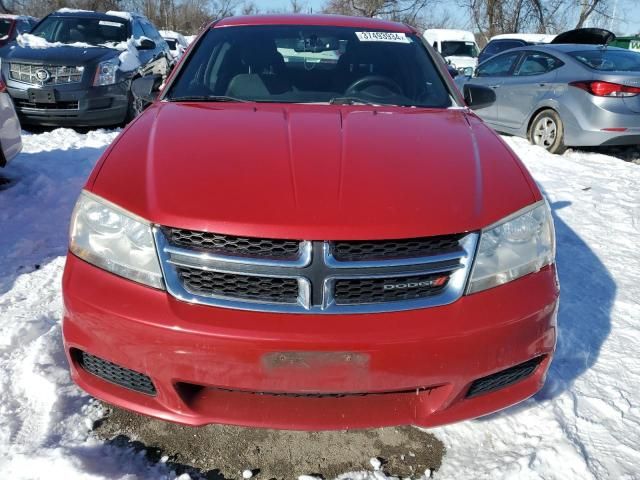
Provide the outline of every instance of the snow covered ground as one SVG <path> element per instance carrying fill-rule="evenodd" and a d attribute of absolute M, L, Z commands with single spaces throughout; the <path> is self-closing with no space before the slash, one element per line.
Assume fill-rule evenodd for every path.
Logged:
<path fill-rule="evenodd" d="M 434 433 L 445 442 L 448 450 L 441 470 L 434 475 L 437 479 L 640 479 L 640 278 L 640 166 L 595 153 L 569 152 L 563 157 L 552 156 L 520 139 L 508 139 L 548 195 L 555 214 L 558 243 L 558 261 L 562 288 L 559 347 L 545 389 L 529 401 L 490 417 L 436 429 Z M 25 134 L 23 153 L 2 173 L 15 180 L 0 195 L 0 477 L 15 479 L 49 478 L 98 479 L 168 479 L 176 477 L 163 463 L 152 465 L 139 453 L 103 444 L 90 435 L 91 426 L 101 416 L 100 407 L 70 383 L 61 343 L 60 321 L 61 313 L 60 282 L 66 248 L 68 219 L 77 194 L 98 156 L 117 135 L 116 131 L 92 131 L 87 134 L 61 129 L 41 134 Z M 356 479 L 384 479 L 384 474 L 373 470 L 340 477 Z"/>

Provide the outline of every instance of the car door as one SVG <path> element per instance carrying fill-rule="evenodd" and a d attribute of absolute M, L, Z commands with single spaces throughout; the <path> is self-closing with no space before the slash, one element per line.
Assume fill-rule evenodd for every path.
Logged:
<path fill-rule="evenodd" d="M 173 59 L 168 45 L 157 29 L 145 19 L 140 20 L 145 36 L 152 40 L 155 44 L 155 48 L 148 51 L 150 53 L 150 57 L 146 63 L 145 71 L 165 75 L 168 73 L 170 63 Z"/>
<path fill-rule="evenodd" d="M 498 124 L 511 129 L 519 129 L 528 122 L 530 116 L 544 98 L 552 93 L 557 74 L 557 69 L 564 65 L 562 61 L 552 55 L 538 51 L 526 51 L 514 69 L 513 74 L 503 80 L 500 89 L 502 101 L 498 114 Z"/>
<path fill-rule="evenodd" d="M 476 112 L 481 118 L 492 125 L 496 125 L 499 120 L 499 110 L 501 106 L 501 95 L 500 88 L 504 80 L 511 75 L 521 55 L 520 51 L 508 52 L 493 57 L 479 66 L 476 70 L 474 77 L 469 80 L 469 83 L 481 85 L 492 88 L 496 94 L 496 102 L 487 107 L 481 109 L 477 109 Z"/>

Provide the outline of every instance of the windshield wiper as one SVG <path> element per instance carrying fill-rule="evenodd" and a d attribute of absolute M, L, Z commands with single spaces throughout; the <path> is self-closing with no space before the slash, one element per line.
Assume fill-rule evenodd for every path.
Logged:
<path fill-rule="evenodd" d="M 240 102 L 245 103 L 250 101 L 243 99 L 227 96 L 205 95 L 194 95 L 190 96 L 171 97 L 167 101 L 176 102 L 188 102 L 192 101 L 195 102 Z"/>
<path fill-rule="evenodd" d="M 356 97 L 335 97 L 328 101 L 330 104 L 339 105 L 355 105 L 359 104 L 362 105 L 368 105 L 373 106 L 382 105 L 382 104 L 369 101 Z"/>

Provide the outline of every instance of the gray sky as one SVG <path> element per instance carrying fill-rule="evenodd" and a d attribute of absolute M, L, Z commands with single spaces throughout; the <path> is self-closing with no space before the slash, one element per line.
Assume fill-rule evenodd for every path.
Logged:
<path fill-rule="evenodd" d="M 615 21 L 614 19 L 612 30 L 619 35 L 640 33 L 640 0 L 610 0 L 612 7 L 616 1 L 618 2 Z M 284 9 L 289 5 L 289 0 L 254 0 L 256 4 L 261 10 L 280 9 Z M 469 15 L 465 12 L 461 12 L 460 8 L 455 6 L 443 7 L 446 8 L 452 13 L 452 18 L 459 18 L 459 25 L 455 26 L 462 28 L 469 28 L 470 24 Z M 324 2 L 323 0 L 307 0 L 307 5 L 315 11 L 319 11 Z M 455 0 L 445 0 L 442 5 L 455 5 Z"/>

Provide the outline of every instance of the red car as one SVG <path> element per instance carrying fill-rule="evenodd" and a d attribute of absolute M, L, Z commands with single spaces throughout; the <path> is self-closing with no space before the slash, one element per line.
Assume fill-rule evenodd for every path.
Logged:
<path fill-rule="evenodd" d="M 65 307 L 63 333 L 73 379 L 92 396 L 136 412 L 189 425 L 217 423 L 288 429 L 341 429 L 406 424 L 433 426 L 485 415 L 526 399 L 542 387 L 555 347 L 558 294 L 553 223 L 548 205 L 519 158 L 469 109 L 496 99 L 485 87 L 466 87 L 464 98 L 456 91 L 443 63 L 414 29 L 401 24 L 362 18 L 299 15 L 235 17 L 215 22 L 197 39 L 159 93 L 159 78 L 144 77 L 134 83 L 134 93 L 153 104 L 121 133 L 95 167 L 72 215 L 70 248 L 63 281 Z M 318 60 L 325 54 L 340 59 L 335 63 Z"/>
<path fill-rule="evenodd" d="M 18 15 L 0 14 L 0 47 L 1 47 L 13 41 L 21 34 L 30 32 L 33 27 L 37 24 L 38 20 L 34 17 Z"/>

